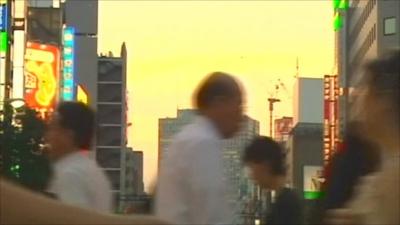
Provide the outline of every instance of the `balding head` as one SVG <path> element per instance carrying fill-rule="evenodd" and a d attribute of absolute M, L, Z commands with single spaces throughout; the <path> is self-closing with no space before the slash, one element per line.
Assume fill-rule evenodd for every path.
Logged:
<path fill-rule="evenodd" d="M 220 131 L 224 137 L 230 137 L 239 129 L 243 111 L 242 109 L 243 97 L 240 83 L 232 76 L 226 73 L 220 72 L 214 72 L 204 79 L 195 93 L 194 98 L 194 105 L 201 113 L 211 119 Z"/>

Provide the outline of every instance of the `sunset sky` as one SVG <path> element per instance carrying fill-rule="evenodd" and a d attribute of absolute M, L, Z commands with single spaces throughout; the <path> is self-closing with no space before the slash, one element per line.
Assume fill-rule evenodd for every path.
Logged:
<path fill-rule="evenodd" d="M 237 76 L 245 85 L 247 96 L 247 115 L 260 121 L 261 133 L 266 135 L 268 118 L 267 100 L 277 80 L 281 78 L 289 91 L 280 90 L 278 97 L 283 101 L 276 105 L 276 117 L 292 116 L 292 92 L 296 67 L 296 57 L 299 57 L 300 77 L 320 77 L 333 71 L 334 33 L 332 28 L 333 8 L 330 0 L 308 1 L 285 1 L 281 0 L 271 1 L 137 1 L 99 0 L 99 52 L 112 52 L 119 54 L 122 42 L 126 42 L 128 53 L 128 69 L 129 119 L 133 124 L 129 130 L 129 145 L 135 149 L 144 151 L 145 181 L 147 188 L 155 179 L 157 164 L 158 118 L 175 117 L 177 108 L 190 108 L 192 92 L 201 79 L 213 71 L 224 71 Z"/>

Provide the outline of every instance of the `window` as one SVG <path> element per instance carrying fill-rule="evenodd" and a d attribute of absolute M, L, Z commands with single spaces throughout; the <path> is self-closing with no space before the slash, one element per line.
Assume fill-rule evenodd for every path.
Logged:
<path fill-rule="evenodd" d="M 391 17 L 389 18 L 385 18 L 384 21 L 384 35 L 391 35 L 396 34 L 396 17 Z"/>

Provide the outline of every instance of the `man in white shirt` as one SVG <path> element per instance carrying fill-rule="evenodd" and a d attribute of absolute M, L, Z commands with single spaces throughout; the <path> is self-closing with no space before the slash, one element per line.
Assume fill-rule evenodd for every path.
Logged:
<path fill-rule="evenodd" d="M 222 155 L 222 139 L 232 137 L 239 129 L 243 116 L 241 87 L 234 77 L 224 73 L 216 72 L 205 79 L 198 89 L 195 95 L 195 104 L 200 114 L 194 123 L 185 127 L 173 140 L 161 163 L 158 190 L 156 196 L 156 216 L 173 224 L 231 224 L 233 220 L 233 208 L 228 202 L 228 186 L 224 177 Z"/>
<path fill-rule="evenodd" d="M 111 190 L 109 181 L 104 173 L 93 160 L 82 154 L 82 149 L 89 149 L 94 132 L 95 118 L 95 113 L 87 106 L 82 103 L 74 102 L 64 102 L 59 105 L 50 123 L 46 134 L 46 138 L 50 146 L 49 153 L 50 158 L 54 161 L 54 176 L 49 188 L 49 192 L 54 193 L 59 200 L 66 203 L 103 212 L 111 212 L 112 202 Z"/>

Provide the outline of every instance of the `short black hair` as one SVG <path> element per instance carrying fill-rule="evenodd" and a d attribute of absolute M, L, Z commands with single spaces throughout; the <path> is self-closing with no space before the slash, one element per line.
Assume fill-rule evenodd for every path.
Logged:
<path fill-rule="evenodd" d="M 64 128 L 72 131 L 74 136 L 75 145 L 82 149 L 89 150 L 93 137 L 95 129 L 95 112 L 88 106 L 83 103 L 79 102 L 63 102 L 58 105 L 57 109 L 58 117 L 59 124 Z"/>
<path fill-rule="evenodd" d="M 222 97 L 229 97 L 227 98 L 240 97 L 241 95 L 241 89 L 239 84 L 234 77 L 226 73 L 222 72 L 213 72 L 204 80 L 197 90 L 194 97 L 194 105 L 199 109 L 203 109 L 209 107 L 217 98 Z"/>
<path fill-rule="evenodd" d="M 281 146 L 271 138 L 263 136 L 256 136 L 252 141 L 249 146 L 245 150 L 243 157 L 243 163 L 255 163 L 259 164 L 264 163 L 269 165 L 272 171 L 276 175 L 286 175 L 286 165 L 285 158 L 286 160 L 285 154 Z"/>

